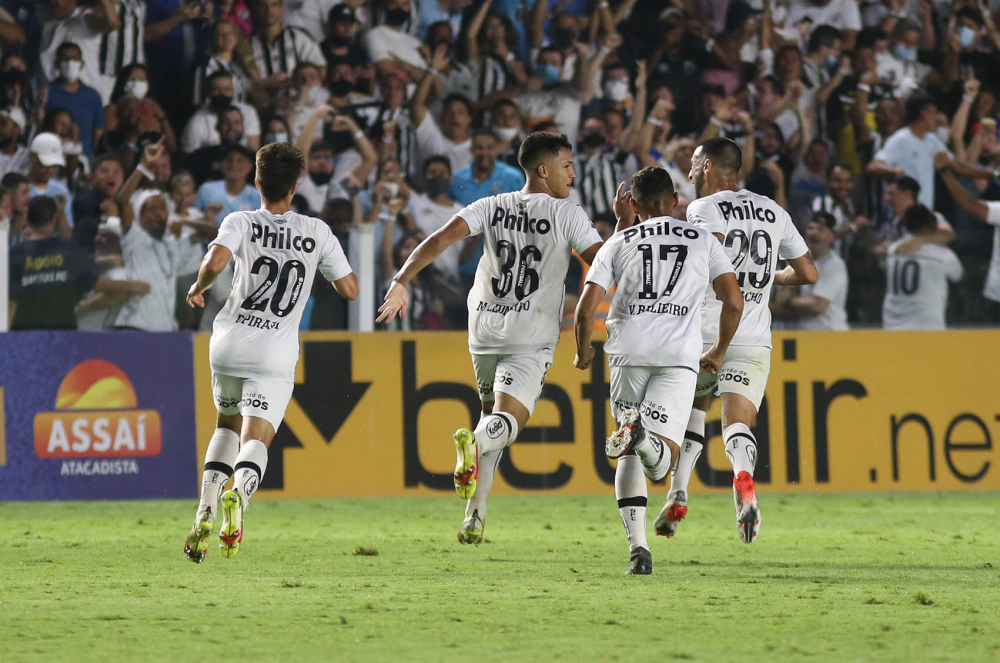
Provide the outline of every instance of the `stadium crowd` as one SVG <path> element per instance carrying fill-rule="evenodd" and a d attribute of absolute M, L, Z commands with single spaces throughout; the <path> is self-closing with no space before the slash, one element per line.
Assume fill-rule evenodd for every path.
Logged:
<path fill-rule="evenodd" d="M 926 248 L 947 267 L 936 297 L 947 297 L 948 325 L 1000 323 L 1000 229 L 1000 213 L 979 200 L 1000 199 L 999 85 L 988 72 L 999 64 L 998 0 L 91 0 L 0 0 L 0 217 L 9 222 L 12 328 L 138 329 L 152 331 L 207 328 L 229 292 L 220 283 L 203 313 L 182 304 L 206 248 L 227 213 L 261 205 L 253 180 L 255 149 L 274 141 L 290 141 L 308 155 L 296 202 L 299 211 L 323 218 L 345 246 L 351 225 L 373 224 L 378 291 L 362 294 L 380 300 L 387 282 L 420 240 L 479 197 L 520 189 L 525 181 L 515 156 L 522 137 L 539 129 L 563 132 L 575 146 L 577 180 L 572 194 L 606 238 L 614 229 L 612 206 L 617 186 L 644 165 L 661 165 L 671 173 L 680 196 L 679 218 L 695 194 L 687 176 L 693 151 L 701 141 L 721 134 L 744 148 L 744 185 L 785 205 L 810 245 L 821 276 L 816 285 L 777 291 L 771 309 L 787 328 L 892 327 L 886 298 L 916 287 L 913 274 L 897 258 Z M 413 303 L 405 329 L 463 329 L 466 323 L 465 299 L 483 246 L 477 237 L 446 252 L 412 284 Z M 302 328 L 346 328 L 347 305 L 319 278 Z M 567 280 L 567 312 L 571 315 L 586 267 L 577 260 Z"/>

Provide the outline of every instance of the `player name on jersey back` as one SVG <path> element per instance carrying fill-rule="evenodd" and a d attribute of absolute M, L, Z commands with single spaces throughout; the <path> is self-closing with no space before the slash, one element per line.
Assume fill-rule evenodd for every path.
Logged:
<path fill-rule="evenodd" d="M 276 215 L 264 209 L 248 212 L 235 212 L 226 217 L 213 244 L 224 246 L 232 252 L 235 265 L 232 292 L 215 320 L 210 347 L 210 362 L 214 371 L 236 377 L 268 377 L 293 380 L 298 354 L 298 329 L 317 270 L 330 281 L 340 280 L 352 271 L 340 244 L 324 221 L 292 212 Z"/>
<path fill-rule="evenodd" d="M 683 366 L 697 372 L 702 348 L 701 321 L 706 287 L 721 274 L 732 273 L 733 269 L 721 245 L 710 233 L 689 223 L 669 217 L 657 217 L 616 234 L 600 250 L 587 276 L 587 281 L 608 290 L 616 286 L 607 319 L 608 341 L 605 347 L 611 364 L 617 366 Z"/>
<path fill-rule="evenodd" d="M 580 253 L 602 241 L 586 213 L 576 204 L 541 193 L 512 192 L 480 199 L 457 213 L 469 225 L 470 235 L 484 235 L 484 248 L 468 298 L 470 351 L 477 354 L 533 351 L 555 347 L 559 337 L 564 293 L 564 284 L 572 249 Z"/>
<path fill-rule="evenodd" d="M 801 257 L 808 252 L 808 248 L 786 211 L 770 198 L 745 190 L 734 191 L 723 190 L 692 202 L 687 209 L 688 221 L 724 238 L 724 247 L 736 274 L 745 302 L 743 317 L 730 345 L 762 346 L 771 347 L 769 299 L 778 261 Z M 708 291 L 706 295 L 702 331 L 703 341 L 710 344 L 716 338 L 721 304 L 714 292 Z"/>

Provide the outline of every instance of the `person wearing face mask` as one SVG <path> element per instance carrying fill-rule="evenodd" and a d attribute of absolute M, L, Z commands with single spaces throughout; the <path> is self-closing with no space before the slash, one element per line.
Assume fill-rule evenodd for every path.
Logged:
<path fill-rule="evenodd" d="M 841 30 L 844 50 L 852 50 L 857 36 L 862 26 L 859 6 L 856 0 L 804 0 L 800 2 L 791 3 L 785 24 L 795 26 L 804 20 L 810 20 L 813 28 L 822 25 L 828 25 Z"/>
<path fill-rule="evenodd" d="M 28 148 L 19 143 L 22 133 L 22 128 L 9 112 L 0 112 L 0 179 L 8 173 L 13 172 L 26 175 L 30 166 L 30 154 Z"/>
<path fill-rule="evenodd" d="M 211 180 L 219 179 L 222 175 L 222 163 L 230 151 L 230 147 L 236 145 L 243 146 L 244 124 L 242 115 L 237 107 L 231 106 L 217 114 L 218 129 L 220 136 L 220 144 L 203 147 L 190 154 L 186 162 L 186 168 L 195 178 L 199 184 Z"/>
<path fill-rule="evenodd" d="M 425 69 L 427 65 L 420 52 L 421 42 L 404 31 L 404 25 L 410 20 L 411 10 L 411 0 L 383 0 L 379 4 L 383 10 L 384 24 L 373 28 L 364 35 L 364 46 L 370 59 L 375 65 L 380 75 L 384 75 L 387 71 L 399 68 L 395 57 L 414 67 Z"/>
<path fill-rule="evenodd" d="M 437 155 L 429 158 L 424 162 L 423 175 L 426 194 L 414 193 L 410 195 L 410 204 L 414 220 L 418 228 L 425 236 L 429 236 L 445 225 L 450 219 L 463 209 L 462 205 L 449 196 L 449 188 L 452 182 L 451 164 L 445 156 Z M 462 243 L 457 243 L 445 249 L 435 261 L 435 265 L 445 278 L 456 285 L 460 283 L 459 267 L 463 247 Z"/>
<path fill-rule="evenodd" d="M 549 23 L 549 34 L 547 40 L 541 31 L 543 26 L 537 24 L 537 17 L 530 29 L 531 33 L 530 41 L 536 48 L 544 44 L 549 48 L 555 48 L 562 56 L 562 62 L 559 80 L 567 82 L 572 80 L 578 65 L 578 59 L 582 56 L 577 51 L 576 43 L 580 38 L 579 16 L 568 11 L 558 11 Z"/>
<path fill-rule="evenodd" d="M 104 106 L 97 91 L 81 82 L 80 75 L 83 65 L 80 47 L 74 43 L 68 42 L 60 45 L 57 51 L 56 60 L 59 75 L 50 83 L 46 108 L 68 108 L 80 130 L 80 141 L 85 155 L 89 158 L 93 156 L 93 146 L 99 139 L 105 128 Z"/>
<path fill-rule="evenodd" d="M 576 142 L 583 101 L 580 91 L 576 86 L 562 84 L 562 77 L 564 59 L 562 51 L 551 46 L 541 49 L 538 54 L 533 76 L 529 78 L 527 88 L 515 88 L 510 91 L 521 115 L 524 126 L 533 128 L 542 122 L 553 121 L 570 142 Z M 581 84 L 586 87 L 592 83 L 593 75 L 581 74 Z"/>
<path fill-rule="evenodd" d="M 100 75 L 99 91 L 105 104 L 111 99 L 119 74 L 124 68 L 145 63 L 144 47 L 146 14 L 146 2 L 142 0 L 116 0 L 112 2 L 119 19 L 119 27 L 103 34 L 100 39 L 98 50 L 98 71 Z"/>
<path fill-rule="evenodd" d="M 897 22 L 892 32 L 891 43 L 888 54 L 877 54 L 876 72 L 882 79 L 892 84 L 895 96 L 905 98 L 920 86 L 931 67 L 918 60 L 918 48 L 920 36 L 920 25 L 911 19 L 905 18 Z"/>
<path fill-rule="evenodd" d="M 112 94 L 112 104 L 105 107 L 105 121 L 107 131 L 120 131 L 131 145 L 135 145 L 140 135 L 152 132 L 165 136 L 164 145 L 168 152 L 176 150 L 177 144 L 173 129 L 163 109 L 151 93 L 147 70 L 144 65 L 129 65 L 121 71 Z"/>
<path fill-rule="evenodd" d="M 490 127 L 497 140 L 497 160 L 513 167 L 518 167 L 517 156 L 518 149 L 523 138 L 521 118 L 516 103 L 506 99 L 501 99 L 493 105 L 490 115 Z"/>
<path fill-rule="evenodd" d="M 287 121 L 280 117 L 276 116 L 269 119 L 266 123 L 266 132 L 263 137 L 262 144 L 264 145 L 276 142 L 290 142 L 290 132 Z"/>
<path fill-rule="evenodd" d="M 609 143 L 606 121 L 597 115 L 584 119 L 579 140 L 579 147 L 575 154 L 576 168 L 580 181 L 580 191 L 583 207 L 593 216 L 613 213 L 613 205 L 619 183 L 627 180 L 640 168 L 634 154 L 624 152 L 617 147 Z"/>
<path fill-rule="evenodd" d="M 515 55 L 518 50 L 518 35 L 513 24 L 505 15 L 492 11 L 497 3 L 483 3 L 473 17 L 466 31 L 465 57 L 478 84 L 479 97 L 487 97 L 496 92 L 515 85 L 520 86 L 526 83 L 528 76 L 523 64 Z"/>
<path fill-rule="evenodd" d="M 352 198 L 362 189 L 370 174 L 377 164 L 377 154 L 371 142 L 353 119 L 348 116 L 337 114 L 336 109 L 329 105 L 322 105 L 312 113 L 299 137 L 296 145 L 302 153 L 308 155 L 306 173 L 299 181 L 297 191 L 308 203 L 310 213 L 317 215 L 322 213 L 326 201 L 332 198 Z M 329 117 L 329 135 L 345 143 L 349 149 L 340 149 L 326 142 L 315 141 L 316 130 Z"/>
<path fill-rule="evenodd" d="M 195 75 L 194 92 L 194 102 L 201 105 L 208 94 L 208 78 L 217 71 L 226 71 L 231 74 L 233 82 L 233 101 L 245 102 L 250 85 L 259 77 L 256 65 L 248 66 L 246 59 L 251 55 L 239 29 L 232 23 L 221 18 L 215 22 L 212 28 L 207 50 L 206 59 L 199 66 Z"/>
<path fill-rule="evenodd" d="M 357 42 L 359 22 L 355 10 L 348 4 L 337 4 L 329 10 L 327 25 L 327 38 L 319 45 L 330 67 L 335 58 L 344 58 L 352 62 L 366 62 L 368 58 L 367 53 Z"/>
<path fill-rule="evenodd" d="M 39 58 L 45 77 L 52 82 L 60 76 L 59 48 L 67 42 L 76 44 L 81 53 L 79 66 L 75 74 L 85 85 L 98 91 L 102 96 L 102 106 L 107 103 L 113 84 L 105 86 L 106 78 L 100 69 L 100 59 L 102 36 L 119 30 L 122 26 L 116 0 L 96 0 L 90 8 L 81 7 L 79 0 L 48 0 L 49 10 L 42 31 Z M 113 76 L 117 70 L 108 73 Z M 103 94 L 105 87 L 107 94 Z"/>
<path fill-rule="evenodd" d="M 284 21 L 286 12 L 283 0 L 256 0 L 254 7 L 258 28 L 251 40 L 253 55 L 265 88 L 270 92 L 286 89 L 289 75 L 301 64 L 309 62 L 319 68 L 321 79 L 325 77 L 326 61 L 317 43 L 304 31 L 299 28 L 285 25 Z"/>
<path fill-rule="evenodd" d="M 181 151 L 189 154 L 203 147 L 218 145 L 222 142 L 219 133 L 218 113 L 234 105 L 240 111 L 243 121 L 243 135 L 239 142 L 254 151 L 260 148 L 261 127 L 258 113 L 254 107 L 248 104 L 233 100 L 234 88 L 232 75 L 228 71 L 220 70 L 209 76 L 207 84 L 210 95 L 206 104 L 195 112 L 184 129 L 181 139 Z"/>
<path fill-rule="evenodd" d="M 316 109 L 330 102 L 331 91 L 322 85 L 319 69 L 310 63 L 303 63 L 296 68 L 292 76 L 293 87 L 296 91 L 296 96 L 289 117 L 289 122 L 292 134 L 298 136 L 306 123 Z M 319 138 L 321 134 L 321 128 L 317 127 L 315 138 Z"/>

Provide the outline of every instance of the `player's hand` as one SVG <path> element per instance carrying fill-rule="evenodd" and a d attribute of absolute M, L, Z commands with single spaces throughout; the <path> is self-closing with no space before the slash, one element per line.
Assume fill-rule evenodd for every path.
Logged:
<path fill-rule="evenodd" d="M 628 227 L 634 222 L 635 214 L 631 206 L 632 196 L 630 190 L 626 190 L 626 186 L 625 182 L 621 182 L 617 191 L 613 207 L 614 213 L 620 224 L 623 219 L 628 219 Z"/>
<path fill-rule="evenodd" d="M 375 321 L 379 323 L 383 322 L 388 323 L 392 321 L 398 314 L 401 319 L 405 317 L 407 313 L 410 297 L 407 288 L 394 279 L 389 290 L 385 295 L 384 302 L 378 309 L 380 314 Z"/>
<path fill-rule="evenodd" d="M 186 299 L 187 304 L 192 308 L 204 308 L 205 304 L 203 293 L 199 291 L 197 281 L 189 289 Z"/>
<path fill-rule="evenodd" d="M 593 361 L 595 354 L 595 350 L 592 346 L 588 346 L 585 350 L 582 356 L 579 353 L 575 354 L 573 363 L 574 367 L 580 370 L 585 370 L 589 369 Z"/>
<path fill-rule="evenodd" d="M 700 364 L 701 370 L 709 373 L 715 376 L 721 368 L 724 354 L 720 353 L 713 348 L 707 352 L 703 354 L 700 360 Z"/>
<path fill-rule="evenodd" d="M 148 283 L 141 281 L 130 281 L 128 288 L 129 293 L 133 295 L 143 296 L 149 293 L 151 289 Z"/>

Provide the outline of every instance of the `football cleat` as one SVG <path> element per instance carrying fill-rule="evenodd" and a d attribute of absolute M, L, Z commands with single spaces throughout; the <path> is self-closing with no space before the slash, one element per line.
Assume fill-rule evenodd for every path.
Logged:
<path fill-rule="evenodd" d="M 686 497 L 686 492 L 682 491 L 678 491 L 673 497 L 668 499 L 654 522 L 654 530 L 656 535 L 671 538 L 676 534 L 679 523 L 685 517 L 687 512 Z"/>
<path fill-rule="evenodd" d="M 734 479 L 733 490 L 737 516 L 737 523 L 740 539 L 747 544 L 752 543 L 759 533 L 761 518 L 760 510 L 755 497 L 753 478 L 747 471 L 740 471 Z"/>
<path fill-rule="evenodd" d="M 240 551 L 243 531 L 242 523 L 244 511 L 240 495 L 234 490 L 227 490 L 220 499 L 223 519 L 219 534 L 220 543 L 219 544 L 222 555 L 227 558 L 232 558 Z"/>
<path fill-rule="evenodd" d="M 458 539 L 461 544 L 473 544 L 478 547 L 483 542 L 484 526 L 484 520 L 478 516 L 478 510 L 474 510 L 473 515 L 464 521 L 461 528 L 458 533 Z"/>
<path fill-rule="evenodd" d="M 477 487 L 479 463 L 478 458 L 478 449 L 474 433 L 468 429 L 463 428 L 456 431 L 453 437 L 457 454 L 457 461 L 454 473 L 454 485 L 458 496 L 465 500 L 473 497 Z"/>
<path fill-rule="evenodd" d="M 651 553 L 647 548 L 638 547 L 631 552 L 630 559 L 630 565 L 625 575 L 651 575 L 652 571 L 652 560 Z"/>
<path fill-rule="evenodd" d="M 214 516 L 210 507 L 208 507 L 203 510 L 201 508 L 196 516 L 196 520 L 185 542 L 184 551 L 188 559 L 195 563 L 201 563 L 207 554 L 208 550 L 208 539 L 213 530 L 214 522 Z"/>
<path fill-rule="evenodd" d="M 621 419 L 621 425 L 611 436 L 606 439 L 606 455 L 612 459 L 617 459 L 631 452 L 636 444 L 642 437 L 644 430 L 640 422 L 639 412 L 634 407 L 623 411 Z"/>

